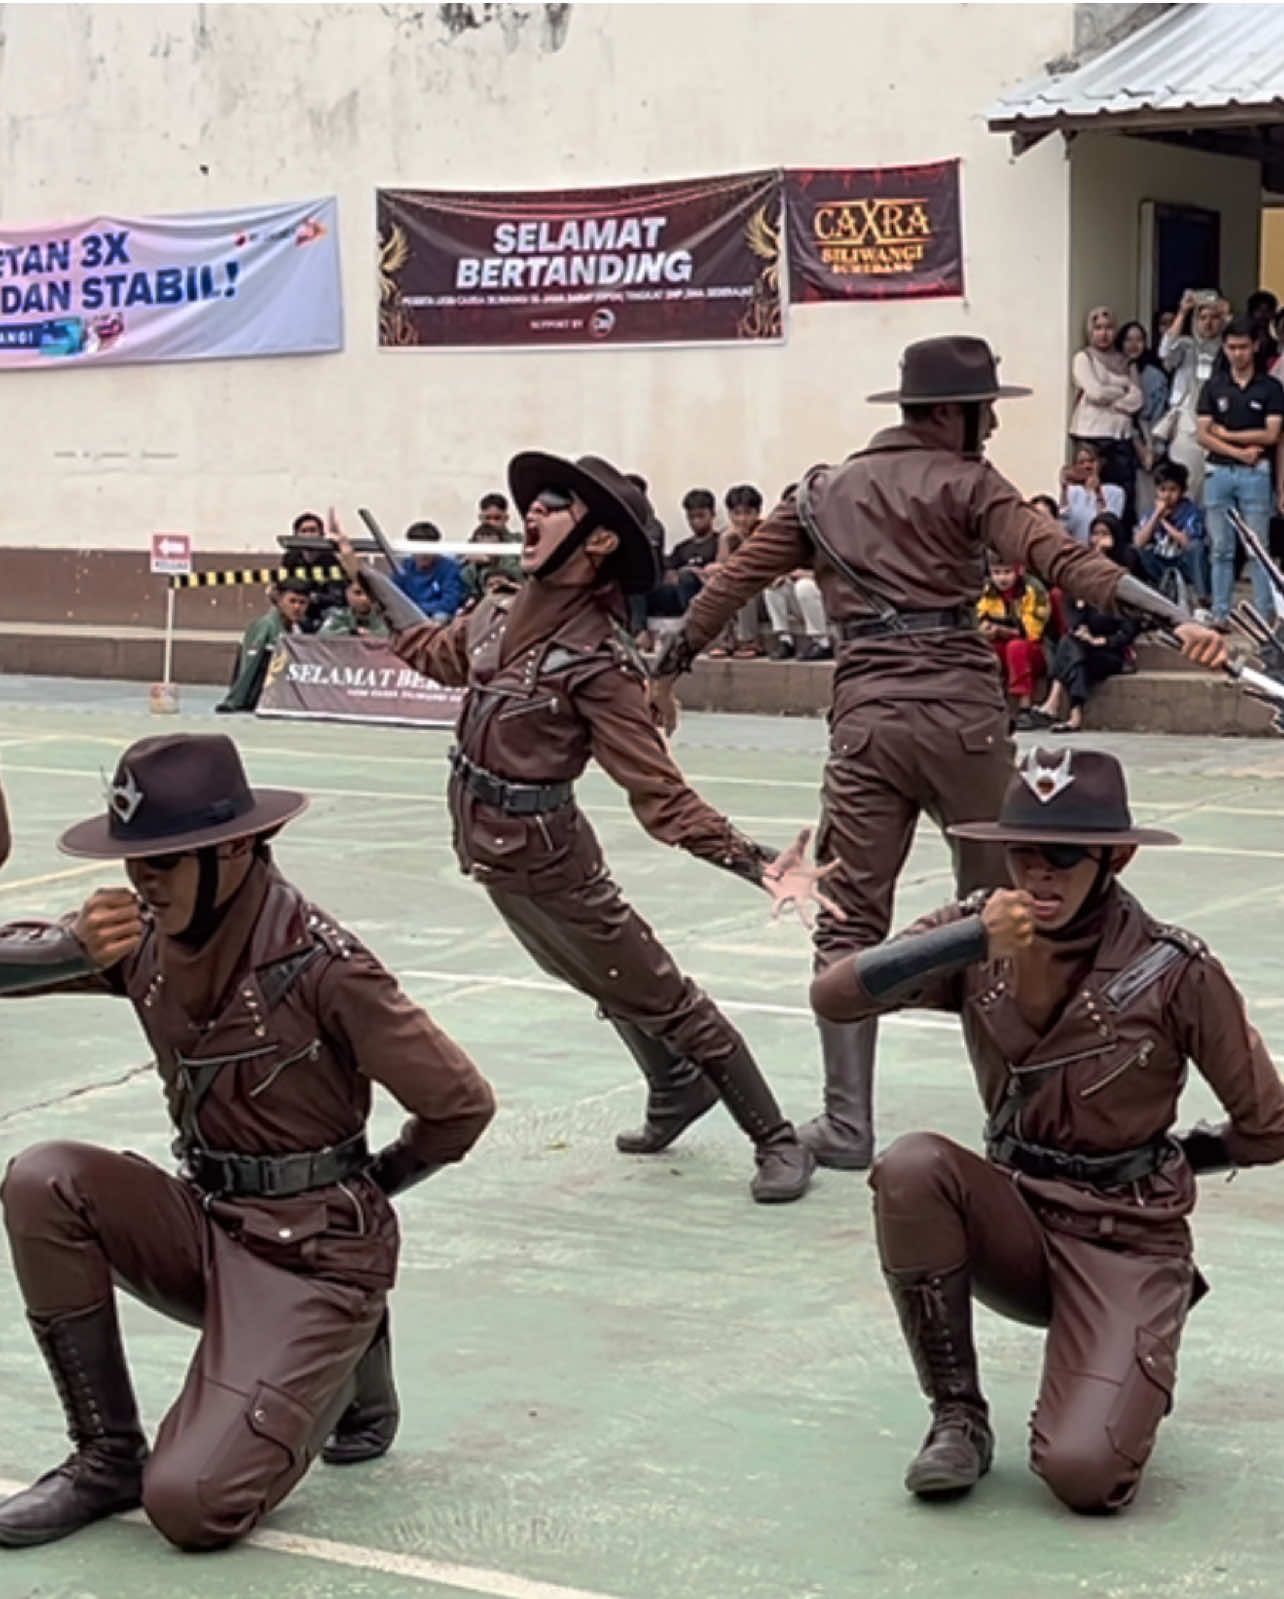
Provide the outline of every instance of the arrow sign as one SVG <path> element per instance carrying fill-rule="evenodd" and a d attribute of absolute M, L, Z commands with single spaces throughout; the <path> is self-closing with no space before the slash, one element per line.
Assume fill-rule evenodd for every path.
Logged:
<path fill-rule="evenodd" d="M 190 534 L 155 533 L 151 536 L 150 559 L 150 571 L 156 575 L 188 575 L 192 568 L 192 541 Z"/>

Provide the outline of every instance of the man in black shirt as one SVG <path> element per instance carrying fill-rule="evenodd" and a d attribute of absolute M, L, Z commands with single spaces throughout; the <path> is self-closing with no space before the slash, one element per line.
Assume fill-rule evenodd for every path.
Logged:
<path fill-rule="evenodd" d="M 644 596 L 646 617 L 681 617 L 709 573 L 717 563 L 720 535 L 716 525 L 716 499 L 708 489 L 690 489 L 681 501 L 691 536 L 677 544 L 663 559 L 664 578 L 660 584 Z"/>
<path fill-rule="evenodd" d="M 1272 505 L 1270 459 L 1280 439 L 1284 416 L 1284 389 L 1276 379 L 1257 373 L 1253 326 L 1246 317 L 1231 320 L 1222 335 L 1226 369 L 1214 372 L 1202 388 L 1197 406 L 1199 444 L 1209 453 L 1204 499 L 1211 554 L 1214 625 L 1225 631 L 1234 583 L 1236 536 L 1227 513 L 1233 508 L 1267 543 Z M 1273 594 L 1266 572 L 1254 560 L 1250 567 L 1256 606 L 1269 621 L 1276 615 Z"/>

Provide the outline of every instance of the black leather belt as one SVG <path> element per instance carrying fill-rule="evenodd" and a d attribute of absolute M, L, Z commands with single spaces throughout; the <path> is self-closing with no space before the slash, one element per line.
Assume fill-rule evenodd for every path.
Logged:
<path fill-rule="evenodd" d="M 364 1131 L 335 1146 L 316 1151 L 287 1154 L 257 1156 L 205 1150 L 193 1147 L 176 1150 L 183 1162 L 182 1174 L 211 1196 L 283 1198 L 335 1185 L 360 1172 L 369 1164 L 370 1155 Z"/>
<path fill-rule="evenodd" d="M 991 1161 L 1007 1166 L 1038 1180 L 1063 1181 L 1105 1189 L 1120 1187 L 1152 1175 L 1174 1156 L 1175 1146 L 1169 1139 L 1104 1156 L 1075 1155 L 1029 1143 L 1006 1133 L 987 1140 L 987 1156 Z"/>
<path fill-rule="evenodd" d="M 976 626 L 975 613 L 969 607 L 956 607 L 945 610 L 897 612 L 893 618 L 873 617 L 832 624 L 830 628 L 831 637 L 838 641 L 909 634 L 957 630 L 974 631 Z"/>
<path fill-rule="evenodd" d="M 504 780 L 473 762 L 456 747 L 450 753 L 449 759 L 452 769 L 467 789 L 483 802 L 516 816 L 546 814 L 568 804 L 574 797 L 574 785 L 569 781 L 546 783 L 523 783 Z"/>

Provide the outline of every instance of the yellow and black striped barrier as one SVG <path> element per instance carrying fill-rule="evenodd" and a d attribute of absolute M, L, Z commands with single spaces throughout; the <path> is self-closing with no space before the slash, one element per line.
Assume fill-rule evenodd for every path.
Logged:
<path fill-rule="evenodd" d="M 289 567 L 284 566 L 199 572 L 171 575 L 168 586 L 175 589 L 272 584 L 292 577 L 318 583 L 345 581 L 343 569 L 337 565 L 325 566 Z"/>

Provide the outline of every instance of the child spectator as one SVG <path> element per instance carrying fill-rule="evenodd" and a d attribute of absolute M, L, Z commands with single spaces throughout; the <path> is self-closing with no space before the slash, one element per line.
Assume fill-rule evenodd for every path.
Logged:
<path fill-rule="evenodd" d="M 270 610 L 247 627 L 239 650 L 232 683 L 226 696 L 215 708 L 218 713 L 253 712 L 260 698 L 276 643 L 285 633 L 302 633 L 309 606 L 310 590 L 308 583 L 296 578 L 286 578 L 269 591 Z"/>
<path fill-rule="evenodd" d="M 1127 669 L 1139 623 L 1071 601 L 1066 635 L 1060 639 L 1054 652 L 1049 691 L 1044 703 L 1031 713 L 1030 726 L 1049 729 L 1059 733 L 1076 733 L 1084 727 L 1084 707 L 1096 685 Z M 1089 542 L 1093 548 L 1125 566 L 1126 546 L 1121 525 L 1114 516 L 1103 515 L 1093 522 Z"/>
<path fill-rule="evenodd" d="M 319 630 L 320 635 L 338 636 L 368 636 L 385 637 L 390 635 L 390 629 L 381 612 L 375 609 L 363 585 L 357 582 L 350 582 L 345 589 L 345 604 L 328 612 Z"/>
<path fill-rule="evenodd" d="M 1003 673 L 1008 694 L 1017 702 L 1017 727 L 1034 726 L 1028 715 L 1037 683 L 1045 671 L 1042 638 L 1051 612 L 1048 594 L 1041 583 L 993 550 L 988 552 L 988 578 L 977 605 L 979 632 L 991 642 Z"/>
<path fill-rule="evenodd" d="M 1180 571 L 1193 588 L 1201 605 L 1211 604 L 1211 583 L 1208 545 L 1203 515 L 1188 494 L 1189 472 L 1180 462 L 1162 462 L 1154 472 L 1155 508 L 1138 528 L 1133 541 L 1144 577 L 1157 587 L 1161 586 L 1165 573 L 1175 568 Z"/>
<path fill-rule="evenodd" d="M 1125 490 L 1117 484 L 1102 482 L 1102 453 L 1094 443 L 1078 442 L 1075 447 L 1072 464 L 1062 469 L 1060 476 L 1061 490 L 1060 519 L 1068 532 L 1081 542 L 1088 542 L 1092 520 L 1104 511 L 1122 519 L 1125 509 Z"/>

